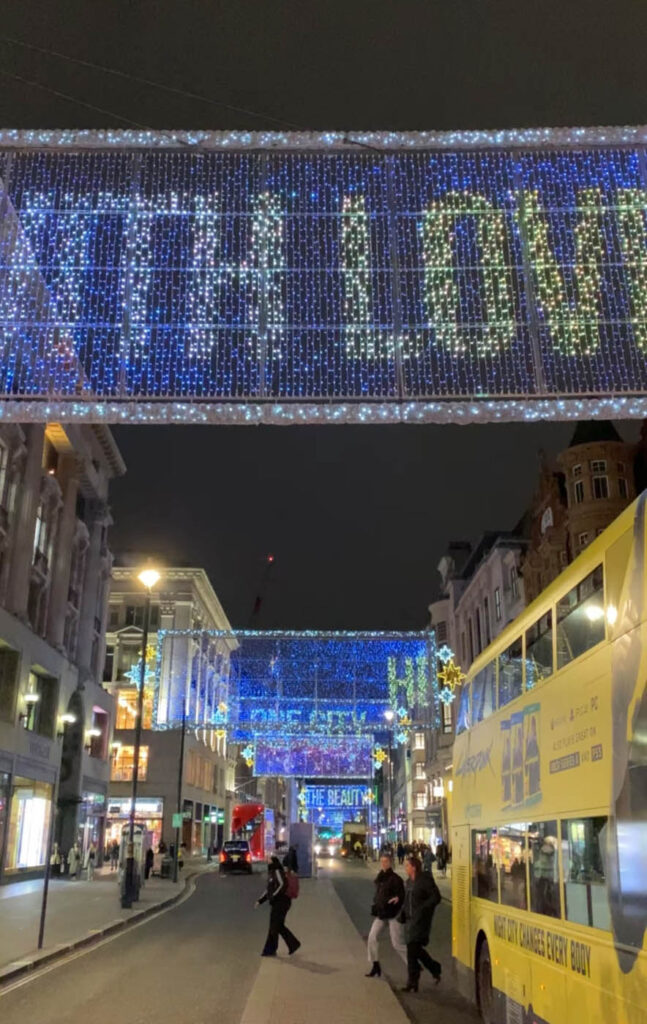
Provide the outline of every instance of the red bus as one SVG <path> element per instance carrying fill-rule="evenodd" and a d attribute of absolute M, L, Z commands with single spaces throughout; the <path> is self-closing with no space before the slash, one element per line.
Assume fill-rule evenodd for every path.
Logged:
<path fill-rule="evenodd" d="M 264 805 L 250 802 L 234 806 L 232 812 L 232 839 L 248 840 L 253 860 L 264 860 L 267 854 L 266 846 L 266 821 L 266 811 Z M 272 834 L 272 847 L 274 838 Z"/>

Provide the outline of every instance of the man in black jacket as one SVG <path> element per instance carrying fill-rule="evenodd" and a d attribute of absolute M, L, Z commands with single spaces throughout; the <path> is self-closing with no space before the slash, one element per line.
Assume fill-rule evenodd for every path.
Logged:
<path fill-rule="evenodd" d="M 437 984 L 441 977 L 441 964 L 431 957 L 425 948 L 429 941 L 432 921 L 435 909 L 442 899 L 432 874 L 423 872 L 420 860 L 412 856 L 406 861 L 407 883 L 406 881 L 404 906 L 401 918 L 404 922 L 408 967 L 408 981 L 403 991 L 417 991 L 422 966 L 427 967 Z"/>
<path fill-rule="evenodd" d="M 384 928 L 388 925 L 392 945 L 404 961 L 407 962 L 407 951 L 405 942 L 403 925 L 397 920 L 404 902 L 404 884 L 401 878 L 393 871 L 391 854 L 383 853 L 380 858 L 381 869 L 375 880 L 376 889 L 371 913 L 375 917 L 368 937 L 368 958 L 372 967 L 367 977 L 381 976 L 381 971 L 378 952 L 378 939 Z"/>

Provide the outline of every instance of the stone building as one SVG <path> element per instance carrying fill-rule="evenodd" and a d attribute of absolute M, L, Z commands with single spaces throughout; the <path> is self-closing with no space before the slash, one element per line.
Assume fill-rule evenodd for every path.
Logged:
<path fill-rule="evenodd" d="M 183 817 L 181 840 L 190 852 L 200 853 L 229 834 L 234 793 L 235 759 L 229 756 L 224 730 L 215 729 L 212 717 L 226 697 L 233 640 L 197 636 L 201 630 L 231 630 L 230 624 L 204 570 L 192 568 L 160 568 L 161 576 L 152 597 L 136 815 L 149 831 L 156 849 L 162 839 L 169 847 L 174 841 L 173 815 L 178 812 L 178 772 L 180 756 L 182 707 L 187 711 L 180 808 Z M 117 709 L 111 762 L 107 836 L 110 841 L 118 839 L 129 815 L 134 759 L 134 730 L 143 635 L 145 591 L 138 579 L 139 568 L 114 568 L 111 586 L 104 681 L 116 698 Z M 159 630 L 184 631 L 164 641 L 159 679 L 154 678 Z"/>
<path fill-rule="evenodd" d="M 108 589 L 112 561 L 108 545 L 108 531 L 111 521 L 107 502 L 109 482 L 126 470 L 110 431 L 101 425 L 0 425 L 0 881 L 7 882 L 43 873 L 52 816 L 57 807 L 54 838 L 65 853 L 76 839 L 85 850 L 93 839 L 102 848 L 109 765 L 109 744 L 114 708 L 112 697 L 101 685 Z"/>
<path fill-rule="evenodd" d="M 607 420 L 578 423 L 568 447 L 557 456 L 555 466 L 551 467 L 542 454 L 539 483 L 530 508 L 530 542 L 522 568 L 528 604 L 598 535 L 603 531 L 636 496 L 634 463 L 641 448 L 623 441 L 613 424 Z"/>

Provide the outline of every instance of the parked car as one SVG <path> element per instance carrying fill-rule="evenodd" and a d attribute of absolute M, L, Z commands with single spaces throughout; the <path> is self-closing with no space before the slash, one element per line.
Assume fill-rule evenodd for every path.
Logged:
<path fill-rule="evenodd" d="M 232 840 L 224 843 L 219 856 L 219 869 L 220 873 L 231 871 L 243 871 L 249 874 L 252 874 L 252 857 L 250 849 L 249 842 L 245 840 Z"/>

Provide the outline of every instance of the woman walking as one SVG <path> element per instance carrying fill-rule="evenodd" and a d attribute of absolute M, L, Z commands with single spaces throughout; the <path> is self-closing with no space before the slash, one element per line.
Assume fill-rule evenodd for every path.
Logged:
<path fill-rule="evenodd" d="M 270 906 L 270 920 L 267 938 L 261 956 L 276 956 L 279 936 L 283 938 L 288 948 L 289 955 L 295 953 L 301 944 L 291 931 L 285 926 L 285 918 L 291 906 L 291 900 L 287 893 L 287 883 L 285 871 L 279 860 L 276 856 L 271 856 L 268 866 L 268 881 L 266 890 L 256 902 L 256 907 L 269 900 Z"/>
<path fill-rule="evenodd" d="M 407 964 L 407 953 L 403 925 L 397 919 L 402 909 L 404 901 L 404 882 L 393 870 L 393 860 L 390 854 L 383 853 L 380 859 L 381 869 L 375 879 L 375 894 L 371 913 L 374 918 L 368 937 L 368 959 L 372 966 L 366 977 L 381 977 L 378 943 L 379 937 L 384 928 L 388 926 L 392 946 Z"/>
<path fill-rule="evenodd" d="M 402 990 L 417 992 L 421 970 L 421 965 L 427 968 L 438 984 L 441 977 L 441 965 L 431 957 L 424 947 L 428 944 L 434 911 L 441 899 L 440 893 L 432 875 L 422 871 L 422 866 L 419 858 L 411 857 L 406 862 L 407 881 L 405 887 L 405 897 L 403 914 L 407 953 L 408 975 L 407 985 Z"/>

